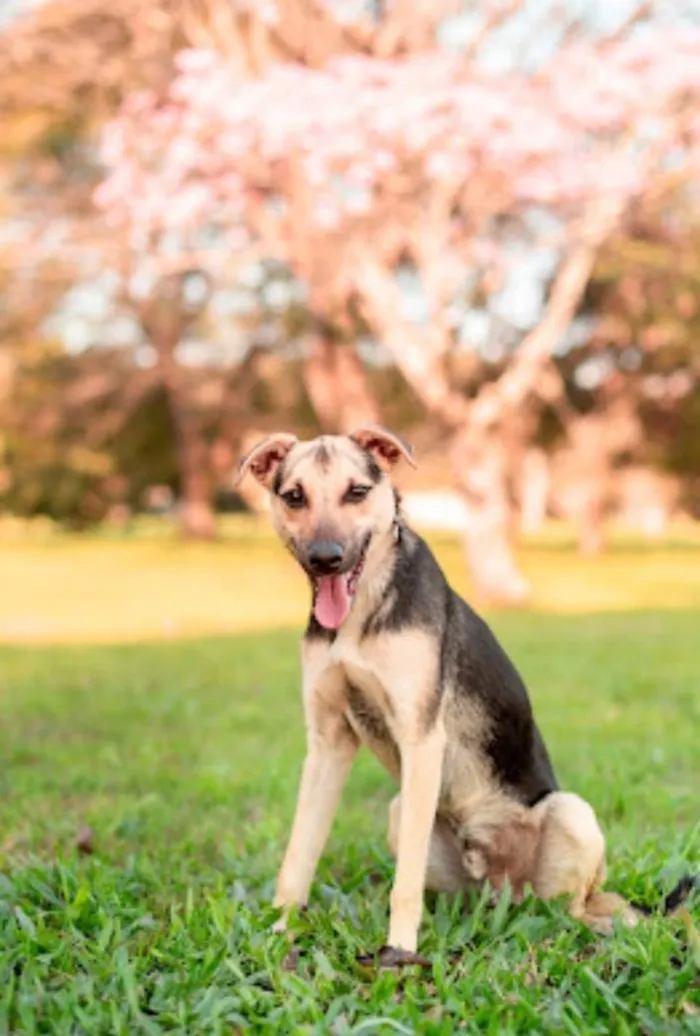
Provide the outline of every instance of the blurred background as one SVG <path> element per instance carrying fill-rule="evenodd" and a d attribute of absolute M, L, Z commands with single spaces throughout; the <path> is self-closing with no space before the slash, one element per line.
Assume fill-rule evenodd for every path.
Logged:
<path fill-rule="evenodd" d="M 413 442 L 420 467 L 399 477 L 409 518 L 433 540 L 456 585 L 484 604 L 571 610 L 700 605 L 700 219 L 700 4 L 626 0 L 394 0 L 6 0 L 0 13 L 0 533 L 0 640 L 120 639 L 300 623 L 307 589 L 266 528 L 265 496 L 251 480 L 233 492 L 236 461 L 257 439 L 276 429 L 312 436 L 380 421 Z"/>

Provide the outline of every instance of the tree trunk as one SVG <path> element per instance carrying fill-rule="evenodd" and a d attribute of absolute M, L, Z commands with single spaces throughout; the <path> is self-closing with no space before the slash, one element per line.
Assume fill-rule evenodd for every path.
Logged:
<path fill-rule="evenodd" d="M 334 433 L 340 430 L 340 392 L 337 378 L 335 357 L 337 346 L 327 337 L 320 334 L 313 334 L 307 338 L 302 374 L 307 395 L 316 416 L 323 431 Z"/>
<path fill-rule="evenodd" d="M 181 477 L 181 496 L 179 508 L 179 518 L 181 531 L 186 538 L 210 540 L 214 538 L 216 531 L 216 521 L 207 486 L 198 473 L 183 470 Z"/>
<path fill-rule="evenodd" d="M 256 416 L 252 401 L 262 353 L 260 349 L 253 349 L 247 355 L 240 366 L 227 376 L 216 435 L 209 449 L 209 465 L 215 485 L 231 487 L 240 460 L 269 433 L 255 428 L 253 422 Z M 235 485 L 236 494 L 253 514 L 265 514 L 269 510 L 268 493 L 253 477 L 244 479 L 242 483 Z"/>
<path fill-rule="evenodd" d="M 341 432 L 348 433 L 366 425 L 377 424 L 380 420 L 380 412 L 378 404 L 372 393 L 362 361 L 354 345 L 339 346 L 336 355 L 336 375 L 341 394 Z"/>
<path fill-rule="evenodd" d="M 507 458 L 501 445 L 493 438 L 480 442 L 477 450 L 472 440 L 462 435 L 456 435 L 451 448 L 451 459 L 456 481 L 466 508 L 467 518 L 463 538 L 466 560 L 476 588 L 477 595 L 490 602 L 510 606 L 519 606 L 526 602 L 530 594 L 530 586 L 519 569 L 513 548 L 512 535 L 512 504 L 507 491 Z"/>
<path fill-rule="evenodd" d="M 195 539 L 212 539 L 216 532 L 216 521 L 212 501 L 212 492 L 209 465 L 209 452 L 199 422 L 190 405 L 185 377 L 174 356 L 174 347 L 167 341 L 159 341 L 154 336 L 152 340 L 157 352 L 159 369 L 174 429 L 180 488 L 179 517 L 181 531 L 185 537 Z"/>
<path fill-rule="evenodd" d="M 604 531 L 605 503 L 603 486 L 598 482 L 591 481 L 586 488 L 586 492 L 576 519 L 579 548 L 580 553 L 585 556 L 595 556 L 601 552 L 605 543 Z"/>
<path fill-rule="evenodd" d="M 520 530 L 525 533 L 531 533 L 541 531 L 546 519 L 550 479 L 549 462 L 544 450 L 534 448 L 526 451 L 523 461 L 519 488 L 520 508 Z"/>
<path fill-rule="evenodd" d="M 0 419 L 3 425 L 7 424 L 9 416 L 7 412 L 11 400 L 16 368 L 16 363 L 13 351 L 8 347 L 3 347 L 0 351 Z M 9 486 L 11 479 L 9 471 L 5 466 L 6 456 L 5 449 L 0 440 L 0 494 Z"/>
<path fill-rule="evenodd" d="M 309 336 L 303 370 L 304 384 L 311 404 L 323 430 L 332 433 L 348 433 L 363 425 L 376 423 L 379 419 L 379 409 L 370 389 L 364 368 L 355 347 L 349 344 L 340 344 L 322 333 Z"/>
<path fill-rule="evenodd" d="M 213 539 L 216 532 L 216 521 L 212 501 L 211 487 L 207 469 L 207 450 L 196 422 L 188 412 L 187 404 L 179 387 L 173 391 L 172 386 L 168 391 L 169 404 L 175 431 L 180 479 L 180 493 L 179 516 L 181 531 L 185 537 L 197 539 Z"/>
<path fill-rule="evenodd" d="M 127 294 L 126 299 L 138 316 L 143 330 L 156 355 L 155 371 L 165 394 L 173 426 L 179 479 L 179 517 L 181 531 L 186 538 L 212 539 L 216 531 L 215 515 L 212 503 L 213 485 L 209 451 L 201 423 L 192 405 L 189 387 L 190 378 L 183 371 L 176 359 L 176 350 L 185 333 L 186 323 L 182 275 L 178 272 L 161 278 L 152 294 L 145 300 L 136 300 Z"/>
<path fill-rule="evenodd" d="M 492 501 L 484 500 L 484 506 L 479 509 L 469 509 L 469 519 L 463 535 L 466 560 L 476 588 L 476 595 L 486 602 L 506 607 L 519 607 L 527 603 L 531 592 L 530 584 L 521 573 L 508 534 L 508 527 L 501 515 L 494 515 Z"/>

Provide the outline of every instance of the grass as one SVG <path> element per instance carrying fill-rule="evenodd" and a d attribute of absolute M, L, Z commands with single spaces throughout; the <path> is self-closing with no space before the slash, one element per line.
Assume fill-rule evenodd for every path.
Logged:
<path fill-rule="evenodd" d="M 60 618 L 63 598 L 77 614 L 77 588 L 122 576 L 123 602 L 111 586 L 81 604 L 88 635 L 113 644 L 38 644 L 0 647 L 0 1033 L 93 1034 L 326 1033 L 661 1034 L 700 1033 L 700 968 L 681 920 L 656 918 L 604 941 L 572 921 L 559 903 L 487 906 L 483 897 L 455 903 L 439 896 L 426 913 L 420 948 L 434 963 L 432 976 L 375 974 L 357 966 L 356 955 L 377 950 L 384 940 L 392 867 L 384 843 L 386 808 L 394 789 L 372 758 L 360 757 L 320 870 L 310 909 L 296 924 L 298 954 L 291 955 L 285 937 L 271 935 L 270 895 L 290 823 L 303 744 L 295 631 L 286 629 L 137 644 L 115 643 L 131 634 L 120 617 L 141 611 L 137 558 L 171 557 L 155 581 L 173 614 L 195 616 L 197 602 L 215 586 L 242 628 L 252 616 L 282 625 L 295 623 L 303 595 L 265 537 L 252 534 L 244 552 L 225 545 L 176 554 L 174 545 L 155 541 L 108 544 L 70 541 L 19 546 L 25 560 L 5 584 L 1 611 L 7 617 L 23 592 L 20 577 L 43 557 L 48 571 L 32 607 Z M 496 629 L 526 677 L 562 782 L 593 801 L 610 837 L 610 887 L 652 904 L 683 872 L 699 868 L 700 704 L 696 648 L 700 608 L 699 550 L 681 543 L 642 551 L 623 544 L 593 576 L 613 597 L 622 584 L 637 586 L 632 608 L 596 614 L 505 614 L 492 617 Z M 528 559 L 539 588 L 565 576 L 586 583 L 577 558 L 554 542 L 531 547 Z M 439 546 L 456 575 L 456 549 L 446 542 Z M 291 605 L 276 600 L 284 586 L 290 589 Z M 699 923 L 697 895 L 689 910 Z"/>

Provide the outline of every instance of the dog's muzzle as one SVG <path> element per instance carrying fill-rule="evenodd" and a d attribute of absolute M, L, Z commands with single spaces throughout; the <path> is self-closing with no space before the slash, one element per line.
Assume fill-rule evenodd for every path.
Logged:
<path fill-rule="evenodd" d="M 308 548 L 306 569 L 313 583 L 313 608 L 315 617 L 321 626 L 328 629 L 338 629 L 347 618 L 361 573 L 363 569 L 370 538 L 368 535 L 358 555 L 353 549 L 350 557 L 341 544 L 331 541 L 316 541 Z M 353 564 L 352 556 L 358 558 Z"/>
<path fill-rule="evenodd" d="M 345 550 L 341 544 L 333 541 L 315 541 L 309 548 L 307 556 L 307 563 L 308 569 L 313 576 L 320 576 L 336 574 L 341 569 L 345 555 Z"/>

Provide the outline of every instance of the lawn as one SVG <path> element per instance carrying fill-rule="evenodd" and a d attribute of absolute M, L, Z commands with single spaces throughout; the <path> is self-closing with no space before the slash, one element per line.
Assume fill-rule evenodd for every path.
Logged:
<path fill-rule="evenodd" d="M 0 1033 L 98 1034 L 275 1032 L 360 1033 L 700 1033 L 700 965 L 681 918 L 657 919 L 602 940 L 569 919 L 560 904 L 487 907 L 484 899 L 431 902 L 422 930 L 421 951 L 435 963 L 431 976 L 376 974 L 357 965 L 356 957 L 383 944 L 392 869 L 383 838 L 391 784 L 370 757 L 359 758 L 305 916 L 297 922 L 294 955 L 284 937 L 271 935 L 270 895 L 291 818 L 303 745 L 295 629 L 261 630 L 269 600 L 268 624 L 291 628 L 303 612 L 304 587 L 265 537 L 250 534 L 250 542 L 187 550 L 163 543 L 47 542 L 0 549 L 5 578 L 0 609 L 8 640 L 12 616 L 42 615 L 47 622 L 16 633 L 35 643 L 0 648 Z M 526 677 L 562 782 L 593 801 L 610 836 L 610 887 L 653 905 L 684 871 L 700 868 L 700 702 L 697 647 L 700 618 L 700 549 L 682 542 L 651 549 L 622 544 L 606 560 L 585 565 L 561 543 L 533 545 L 525 557 L 540 596 L 540 611 L 492 616 L 494 626 Z M 144 598 L 171 618 L 160 628 L 157 615 L 142 624 L 152 643 L 132 643 L 145 608 Z M 559 615 L 544 606 L 554 584 L 569 590 Z M 462 579 L 456 548 L 445 541 L 439 549 L 458 582 Z M 223 612 L 228 593 L 234 618 L 206 609 L 210 588 Z M 79 587 L 87 643 L 78 643 Z M 700 897 L 694 897 L 689 912 L 700 925 Z M 579 613 L 571 602 L 581 587 Z"/>

